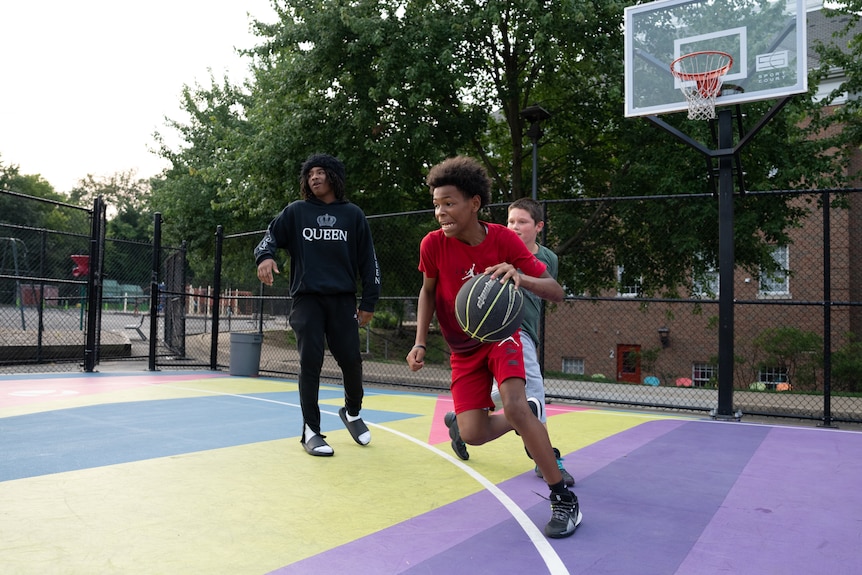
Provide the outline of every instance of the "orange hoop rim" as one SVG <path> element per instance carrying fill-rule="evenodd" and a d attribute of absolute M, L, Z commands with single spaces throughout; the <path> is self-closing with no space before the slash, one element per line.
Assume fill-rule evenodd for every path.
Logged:
<path fill-rule="evenodd" d="M 706 50 L 685 54 L 677 58 L 671 63 L 670 68 L 671 73 L 677 78 L 683 81 L 694 81 L 700 84 L 725 75 L 733 65 L 733 57 L 726 52 L 710 50 Z M 677 64 L 681 61 L 686 59 L 695 57 L 701 55 L 714 55 L 726 58 L 727 62 L 715 69 L 702 72 L 683 72 L 676 69 Z"/>

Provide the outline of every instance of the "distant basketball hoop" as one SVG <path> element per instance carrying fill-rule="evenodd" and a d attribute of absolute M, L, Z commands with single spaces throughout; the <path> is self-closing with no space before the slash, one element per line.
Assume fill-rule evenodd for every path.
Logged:
<path fill-rule="evenodd" d="M 683 55 L 673 61 L 670 66 L 670 71 L 680 82 L 680 89 L 685 97 L 688 104 L 688 118 L 694 120 L 707 120 L 716 118 L 715 109 L 715 100 L 721 89 L 724 77 L 733 65 L 733 59 L 730 54 L 718 51 L 699 51 Z"/>

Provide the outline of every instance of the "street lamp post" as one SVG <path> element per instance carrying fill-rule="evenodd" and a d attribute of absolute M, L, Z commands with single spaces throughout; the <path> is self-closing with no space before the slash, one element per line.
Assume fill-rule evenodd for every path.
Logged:
<path fill-rule="evenodd" d="M 537 195 L 538 181 L 537 177 L 538 171 L 538 140 L 542 137 L 543 133 L 540 124 L 543 120 L 550 118 L 551 114 L 546 110 L 537 104 L 534 104 L 520 111 L 520 116 L 531 123 L 526 135 L 530 137 L 532 144 L 532 199 L 537 202 Z M 542 300 L 539 322 L 540 321 L 539 347 L 540 351 L 538 355 L 540 371 L 543 375 L 545 370 L 544 354 L 545 328 L 545 304 Z M 544 234 L 542 240 L 544 243 Z"/>
<path fill-rule="evenodd" d="M 521 117 L 531 123 L 527 133 L 531 140 L 532 144 L 532 199 L 537 201 L 537 190 L 538 184 L 537 173 L 538 155 L 538 141 L 542 136 L 541 122 L 551 117 L 550 113 L 537 104 L 534 104 L 520 111 Z"/>

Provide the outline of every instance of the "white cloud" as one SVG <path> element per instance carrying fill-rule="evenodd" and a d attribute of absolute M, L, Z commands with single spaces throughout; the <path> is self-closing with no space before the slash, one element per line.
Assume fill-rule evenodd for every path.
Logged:
<path fill-rule="evenodd" d="M 247 74 L 248 60 L 237 56 L 234 48 L 249 48 L 259 41 L 249 31 L 250 17 L 269 22 L 276 18 L 268 0 L 247 0 L 243 2 L 210 2 L 202 0 L 154 0 L 144 3 L 127 3 L 114 0 L 46 1 L 29 1 L 0 3 L 0 20 L 3 24 L 0 47 L 3 58 L 3 79 L 0 88 L 0 162 L 19 166 L 23 174 L 39 174 L 61 192 L 66 192 L 88 174 L 104 176 L 135 168 L 140 178 L 155 175 L 166 165 L 147 149 L 154 147 L 153 131 L 166 132 L 164 118 L 183 119 L 179 103 L 183 84 L 208 83 L 210 68 L 217 79 L 226 74 L 236 82 Z"/>

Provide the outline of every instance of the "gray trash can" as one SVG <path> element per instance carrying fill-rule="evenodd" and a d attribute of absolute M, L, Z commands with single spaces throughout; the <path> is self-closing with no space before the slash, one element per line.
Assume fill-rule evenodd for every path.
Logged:
<path fill-rule="evenodd" d="M 230 375 L 256 377 L 259 373 L 261 350 L 263 338 L 263 334 L 259 333 L 251 333 L 231 332 L 230 337 L 230 356 L 229 371 Z"/>

